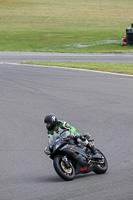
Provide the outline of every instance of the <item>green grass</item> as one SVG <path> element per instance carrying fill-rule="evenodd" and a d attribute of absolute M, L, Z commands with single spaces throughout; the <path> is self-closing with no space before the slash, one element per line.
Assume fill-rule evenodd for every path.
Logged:
<path fill-rule="evenodd" d="M 133 64 L 121 63 L 109 63 L 93 62 L 72 62 L 74 61 L 70 62 L 69 61 L 65 62 L 61 62 L 47 61 L 29 61 L 27 62 L 22 62 L 20 63 L 25 64 L 39 65 L 54 66 L 65 67 L 72 68 L 76 68 L 92 70 L 103 71 L 118 73 L 127 74 L 133 75 Z"/>
<path fill-rule="evenodd" d="M 120 43 L 116 44 L 101 44 L 94 46 L 79 48 L 72 44 L 83 44 L 87 45 L 100 43 L 104 40 L 116 40 L 120 42 L 121 38 L 125 35 L 125 29 L 130 26 L 133 21 L 133 0 L 72 0 L 12 0 L 13 1 L 5 0 L 0 0 L 0 51 L 8 51 L 6 50 L 14 51 L 37 51 L 60 52 L 121 52 L 133 52 L 133 46 L 128 46 L 122 47 Z M 64 46 L 66 45 L 73 45 L 71 46 Z"/>

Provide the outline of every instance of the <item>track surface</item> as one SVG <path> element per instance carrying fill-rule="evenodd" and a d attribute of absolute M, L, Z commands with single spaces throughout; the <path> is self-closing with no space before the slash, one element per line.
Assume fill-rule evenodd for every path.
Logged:
<path fill-rule="evenodd" d="M 133 78 L 103 74 L 92 72 L 77 71 L 73 70 L 23 66 L 18 66 L 1 63 L 0 66 L 0 200 L 77 200 L 87 199 L 92 200 L 132 200 L 133 198 L 133 143 Z M 78 175 L 72 182 L 66 182 L 59 178 L 53 168 L 52 161 L 48 157 L 44 155 L 43 150 L 47 143 L 47 137 L 46 130 L 43 124 L 43 117 L 50 112 L 55 112 L 60 119 L 64 119 L 71 124 L 76 127 L 78 132 L 84 133 L 89 131 L 94 139 L 96 146 L 104 152 L 109 162 L 109 169 L 107 173 L 103 175 L 97 175 L 93 173 L 86 175 Z"/>
<path fill-rule="evenodd" d="M 38 52 L 0 52 L 0 62 L 17 62 L 31 60 L 36 60 L 55 61 L 78 61 L 97 62 L 105 62 L 122 63 L 133 63 L 133 53 L 121 54 L 98 54 L 88 53 L 84 54 L 76 53 L 56 53 Z"/>

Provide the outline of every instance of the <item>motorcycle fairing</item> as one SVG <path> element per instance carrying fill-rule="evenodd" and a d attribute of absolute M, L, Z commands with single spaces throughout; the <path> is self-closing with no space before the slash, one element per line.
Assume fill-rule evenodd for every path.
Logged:
<path fill-rule="evenodd" d="M 66 145 L 59 149 L 63 152 L 64 152 L 72 157 L 76 162 L 76 174 L 81 173 L 81 172 L 86 173 L 92 170 L 92 167 L 91 166 L 87 164 L 87 159 L 88 161 L 86 153 L 80 148 L 73 145 L 66 144 Z"/>

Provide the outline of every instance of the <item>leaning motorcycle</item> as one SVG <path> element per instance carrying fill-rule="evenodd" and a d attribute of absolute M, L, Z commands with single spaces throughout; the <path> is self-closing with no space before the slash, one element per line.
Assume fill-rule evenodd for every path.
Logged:
<path fill-rule="evenodd" d="M 44 151 L 47 156 L 48 154 L 53 161 L 53 165 L 55 170 L 59 176 L 63 179 L 67 181 L 72 180 L 74 179 L 75 175 L 83 173 L 95 172 L 97 174 L 102 174 L 106 172 L 108 168 L 108 163 L 106 158 L 103 153 L 99 150 L 97 148 L 98 153 L 101 154 L 101 158 L 93 158 L 93 154 L 92 154 L 91 150 L 79 144 L 76 144 L 73 138 L 67 130 L 64 130 L 60 135 L 58 134 L 52 137 L 52 139 L 50 142 L 48 147 L 46 147 Z M 90 143 L 94 140 L 90 140 L 90 136 L 89 138 L 87 138 Z"/>

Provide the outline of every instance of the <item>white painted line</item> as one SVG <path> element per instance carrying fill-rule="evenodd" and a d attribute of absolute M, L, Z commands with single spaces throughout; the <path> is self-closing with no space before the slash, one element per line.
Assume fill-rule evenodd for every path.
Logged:
<path fill-rule="evenodd" d="M 78 71 L 93 72 L 100 73 L 114 75 L 118 76 L 131 77 L 133 78 L 133 75 L 124 74 L 116 73 L 109 72 L 103 71 L 90 70 L 75 68 L 70 68 L 64 67 L 52 66 L 38 65 L 25 64 L 17 63 L 4 63 L 7 64 L 11 65 L 24 66 L 36 67 L 45 68 L 52 68 L 57 69 L 72 70 Z"/>

